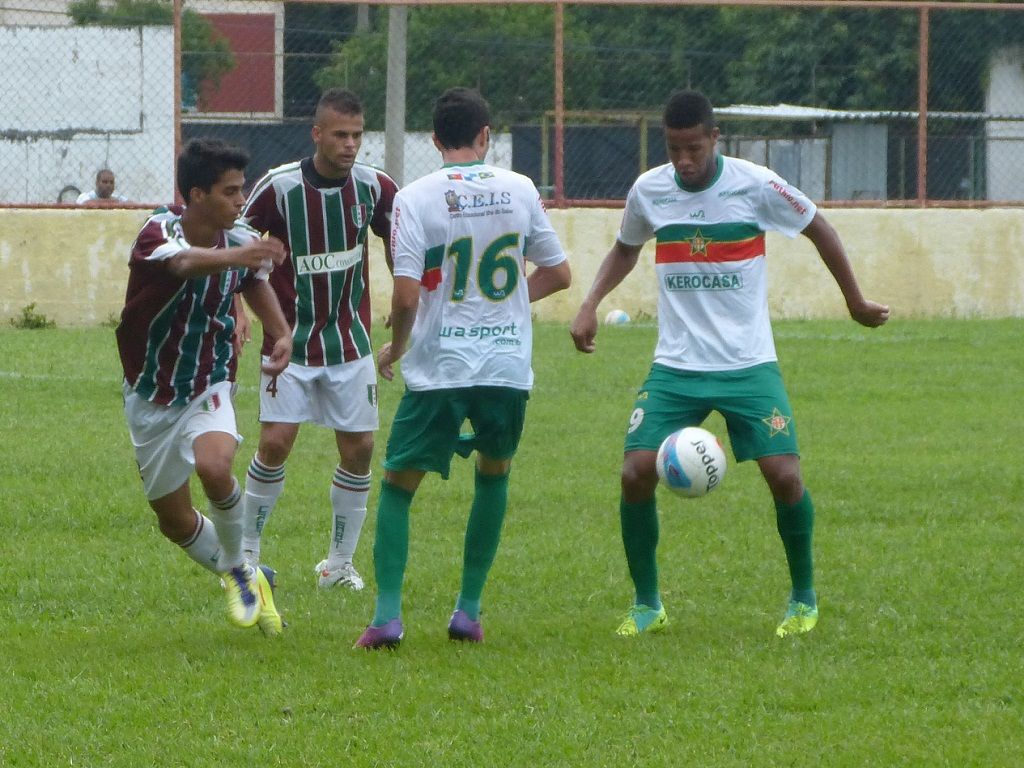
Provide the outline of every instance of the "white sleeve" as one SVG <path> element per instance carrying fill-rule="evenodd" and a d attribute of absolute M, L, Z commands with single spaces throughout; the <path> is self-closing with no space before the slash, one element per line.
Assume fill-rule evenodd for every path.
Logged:
<path fill-rule="evenodd" d="M 524 253 L 525 259 L 539 266 L 545 267 L 556 266 L 567 259 L 557 235 L 552 227 L 541 198 L 535 187 L 531 186 L 533 197 L 532 206 L 530 210 L 530 230 L 525 234 Z"/>
<path fill-rule="evenodd" d="M 392 211 L 391 234 L 391 245 L 394 268 L 394 276 L 408 277 L 418 280 L 422 279 L 424 270 L 425 249 L 422 225 L 405 195 L 400 191 L 395 198 Z"/>
<path fill-rule="evenodd" d="M 628 194 L 617 238 L 623 244 L 633 246 L 640 246 L 653 237 L 655 233 L 649 220 L 642 210 L 638 186 L 635 182 Z"/>
<path fill-rule="evenodd" d="M 801 191 L 774 173 L 769 171 L 766 179 L 762 184 L 757 209 L 758 226 L 764 231 L 777 231 L 792 239 L 804 230 L 814 217 L 817 209 L 815 204 Z"/>

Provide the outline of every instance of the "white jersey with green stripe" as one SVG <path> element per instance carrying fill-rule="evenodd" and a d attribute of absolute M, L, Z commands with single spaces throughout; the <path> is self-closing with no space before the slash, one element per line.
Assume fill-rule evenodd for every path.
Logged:
<path fill-rule="evenodd" d="M 805 230 L 817 211 L 814 203 L 771 170 L 747 161 L 718 155 L 716 173 L 706 188 L 690 189 L 683 186 L 672 164 L 661 165 L 639 176 L 629 193 L 617 240 L 634 247 L 656 237 L 655 269 L 659 285 L 658 306 L 659 337 L 653 362 L 683 370 L 708 371 L 736 370 L 777 360 L 768 311 L 765 231 L 777 231 L 791 238 Z"/>
<path fill-rule="evenodd" d="M 537 190 L 531 179 L 514 172 L 480 163 L 451 164 L 406 186 L 396 196 L 392 233 L 392 247 L 395 277 L 409 277 L 421 282 L 420 299 L 408 350 L 400 362 L 405 383 L 410 390 L 446 389 L 473 386 L 501 386 L 526 390 L 532 388 L 532 329 L 526 267 L 527 261 L 539 266 L 555 266 L 565 260 L 565 254 L 550 223 Z"/>
<path fill-rule="evenodd" d="M 309 366 L 333 365 L 356 360 L 371 353 L 370 330 L 371 318 L 367 240 L 370 231 L 386 241 L 390 236 L 391 211 L 397 185 L 386 173 L 367 165 L 355 162 L 348 177 L 341 180 L 322 177 L 316 171 L 310 158 L 271 169 L 254 187 L 242 216 L 257 230 L 274 236 L 285 242 L 289 257 L 271 273 L 270 281 L 293 332 L 293 363 Z M 271 354 L 274 339 L 265 332 L 262 353 Z"/>

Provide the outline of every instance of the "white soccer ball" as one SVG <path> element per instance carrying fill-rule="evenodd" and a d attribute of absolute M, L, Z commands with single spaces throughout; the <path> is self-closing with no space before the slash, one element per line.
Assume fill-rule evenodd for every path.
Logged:
<path fill-rule="evenodd" d="M 691 498 L 703 496 L 719 485 L 724 477 L 727 465 L 724 449 L 716 435 L 700 427 L 686 427 L 671 434 L 662 443 L 657 453 L 656 468 L 660 480 L 665 487 L 681 496 Z"/>
<path fill-rule="evenodd" d="M 624 310 L 618 309 L 613 309 L 606 314 L 604 321 L 606 325 L 622 325 L 630 323 L 630 316 Z"/>

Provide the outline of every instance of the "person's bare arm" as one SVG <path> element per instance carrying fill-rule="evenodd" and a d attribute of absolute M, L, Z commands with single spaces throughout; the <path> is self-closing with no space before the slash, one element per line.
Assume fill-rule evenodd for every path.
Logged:
<path fill-rule="evenodd" d="M 246 301 L 263 324 L 265 331 L 276 341 L 267 362 L 261 366 L 263 371 L 269 375 L 274 376 L 282 372 L 288 365 L 292 351 L 292 335 L 277 298 L 267 280 L 256 280 L 242 292 Z"/>
<path fill-rule="evenodd" d="M 552 294 L 570 287 L 572 280 L 571 270 L 568 259 L 558 264 L 550 267 L 540 266 L 534 269 L 527 278 L 529 295 L 529 299 L 531 303 L 542 299 Z"/>
<path fill-rule="evenodd" d="M 386 380 L 391 381 L 394 375 L 393 366 L 405 353 L 415 319 L 419 303 L 420 281 L 407 277 L 398 276 L 394 280 L 392 301 L 391 324 L 392 339 L 380 348 L 377 358 L 378 370 Z"/>
<path fill-rule="evenodd" d="M 867 327 L 877 327 L 882 325 L 888 320 L 890 311 L 888 306 L 866 299 L 862 294 L 841 240 L 837 232 L 819 210 L 810 223 L 802 232 L 811 241 L 842 292 L 851 317 L 857 322 Z"/>
<path fill-rule="evenodd" d="M 642 246 L 626 245 L 617 239 L 601 264 L 594 281 L 571 326 L 570 332 L 577 350 L 586 353 L 592 353 L 596 348 L 595 339 L 598 327 L 597 318 L 597 309 L 601 302 L 636 266 Z"/>

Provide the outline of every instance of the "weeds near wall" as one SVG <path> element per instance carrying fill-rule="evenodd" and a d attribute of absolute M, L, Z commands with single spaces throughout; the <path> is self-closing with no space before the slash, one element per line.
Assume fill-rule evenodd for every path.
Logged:
<path fill-rule="evenodd" d="M 44 329 L 56 327 L 56 321 L 49 318 L 43 314 L 36 311 L 36 303 L 34 302 L 22 308 L 20 315 L 9 319 L 10 324 L 15 328 L 20 329 Z"/>

